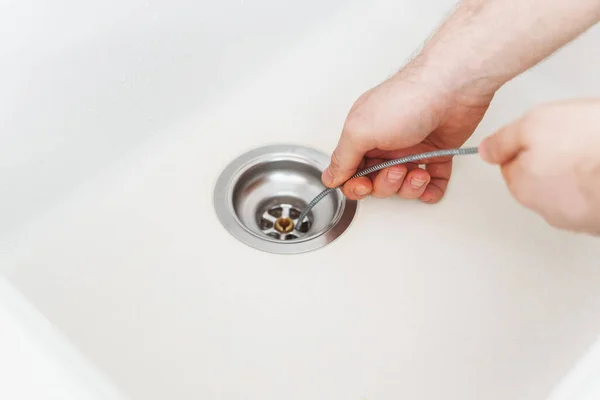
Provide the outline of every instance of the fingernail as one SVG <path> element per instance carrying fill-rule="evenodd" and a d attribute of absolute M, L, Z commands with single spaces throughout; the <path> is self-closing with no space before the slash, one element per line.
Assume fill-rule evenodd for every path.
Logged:
<path fill-rule="evenodd" d="M 369 189 L 363 186 L 358 186 L 358 187 L 354 189 L 354 194 L 358 197 L 362 197 L 368 194 L 369 193 Z"/>
<path fill-rule="evenodd" d="M 399 182 L 404 177 L 405 173 L 396 169 L 391 169 L 388 171 L 387 178 L 389 182 Z"/>
<path fill-rule="evenodd" d="M 329 167 L 328 167 L 323 175 L 323 180 L 326 185 L 332 185 L 335 179 L 335 178 L 331 172 Z"/>
<path fill-rule="evenodd" d="M 421 188 L 426 182 L 426 180 L 423 180 L 418 178 L 414 178 L 412 179 L 411 180 L 411 186 L 416 189 Z"/>

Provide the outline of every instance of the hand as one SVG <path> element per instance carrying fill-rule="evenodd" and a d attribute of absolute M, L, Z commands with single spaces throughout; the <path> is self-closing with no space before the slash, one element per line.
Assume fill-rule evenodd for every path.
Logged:
<path fill-rule="evenodd" d="M 550 104 L 537 108 L 485 140 L 480 147 L 481 157 L 490 163 L 500 165 L 504 177 L 511 193 L 520 203 L 538 213 L 551 225 L 565 229 L 596 234 L 600 234 L 600 100 L 579 100 Z"/>
<path fill-rule="evenodd" d="M 440 149 L 460 147 L 471 135 L 486 111 L 497 87 L 483 81 L 469 82 L 457 85 L 453 79 L 443 79 L 444 69 L 431 70 L 421 66 L 409 65 L 392 78 L 362 95 L 353 106 L 347 118 L 339 143 L 332 156 L 330 165 L 321 178 L 327 187 L 336 187 L 352 176 L 356 171 L 384 161 L 412 154 Z M 367 177 L 356 178 L 346 183 L 342 189 L 349 199 L 361 199 L 370 194 L 379 198 L 389 197 L 396 193 L 404 199 L 420 199 L 427 203 L 436 203 L 444 196 L 451 174 L 453 161 L 449 158 L 424 160 L 425 170 L 414 164 L 398 165 L 375 173 Z M 444 82 L 453 82 L 454 87 Z"/>

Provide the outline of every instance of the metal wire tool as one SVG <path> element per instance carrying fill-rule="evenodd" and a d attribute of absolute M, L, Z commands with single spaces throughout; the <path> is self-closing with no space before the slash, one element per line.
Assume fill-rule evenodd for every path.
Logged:
<path fill-rule="evenodd" d="M 312 200 L 301 213 L 298 219 L 298 225 L 302 224 L 309 213 L 321 200 L 334 191 L 342 187 L 348 181 L 355 178 L 364 176 L 388 167 L 417 161 L 430 158 L 475 154 L 479 151 L 477 147 L 464 147 L 466 148 L 450 149 L 446 149 L 417 154 L 386 161 L 375 165 L 358 172 L 339 186 L 334 188 L 328 188 L 323 191 Z"/>

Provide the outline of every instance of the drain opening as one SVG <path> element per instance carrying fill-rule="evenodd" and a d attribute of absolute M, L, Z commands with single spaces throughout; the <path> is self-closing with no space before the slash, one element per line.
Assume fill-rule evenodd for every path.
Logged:
<path fill-rule="evenodd" d="M 214 200 L 215 210 L 224 227 L 237 239 L 257 249 L 279 254 L 295 254 L 317 249 L 328 244 L 340 236 L 348 227 L 356 212 L 356 201 L 349 200 L 336 191 L 321 202 L 310 213 L 304 223 L 298 225 L 301 212 L 310 200 L 323 191 L 321 172 L 327 167 L 329 160 L 328 155 L 308 148 L 292 145 L 275 145 L 255 149 L 236 158 L 222 172 L 215 187 Z"/>
<path fill-rule="evenodd" d="M 300 216 L 301 210 L 293 205 L 284 203 L 269 207 L 262 213 L 259 224 L 261 231 L 267 236 L 280 240 L 292 240 L 300 238 L 309 231 L 312 223 L 312 215 L 309 216 L 303 223 L 299 225 L 298 217 Z"/>

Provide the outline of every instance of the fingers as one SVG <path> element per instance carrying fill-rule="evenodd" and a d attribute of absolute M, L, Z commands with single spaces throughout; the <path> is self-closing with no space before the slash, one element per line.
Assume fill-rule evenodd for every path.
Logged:
<path fill-rule="evenodd" d="M 387 198 L 397 194 L 405 181 L 405 178 L 409 172 L 418 166 L 411 163 L 390 167 L 374 173 L 362 178 L 353 179 L 344 185 L 343 190 L 344 194 L 350 195 L 352 199 L 357 198 L 356 191 L 361 192 L 360 187 L 368 187 L 369 183 L 372 182 L 372 189 L 369 194 L 377 198 Z M 369 167 L 384 161 L 383 159 L 368 159 L 364 167 Z M 428 175 L 423 171 L 427 175 L 426 178 L 428 181 Z M 363 179 L 369 179 L 369 182 Z M 360 198 L 365 197 L 360 195 Z"/>
<path fill-rule="evenodd" d="M 353 200 L 362 199 L 370 194 L 378 198 L 387 198 L 397 193 L 399 197 L 406 199 L 419 199 L 427 203 L 438 203 L 444 195 L 448 184 L 452 169 L 452 160 L 446 162 L 427 164 L 425 170 L 420 168 L 415 164 L 409 164 L 399 165 L 382 170 L 368 178 L 364 177 L 356 178 L 349 181 L 343 186 L 342 190 L 345 196 Z M 375 164 L 377 160 L 369 160 L 367 166 Z"/>
<path fill-rule="evenodd" d="M 345 131 L 342 135 L 337 146 L 332 155 L 330 164 L 326 170 L 322 173 L 322 182 L 328 187 L 337 187 L 352 176 L 357 170 L 359 165 L 363 158 L 366 151 L 361 144 L 352 139 L 350 134 Z"/>
<path fill-rule="evenodd" d="M 373 183 L 374 189 L 371 194 L 375 197 L 380 198 L 387 198 L 397 193 L 400 189 L 408 173 L 408 169 L 406 165 L 398 165 L 383 170 L 376 174 Z"/>
<path fill-rule="evenodd" d="M 494 134 L 485 139 L 480 146 L 480 154 L 482 159 L 489 163 L 499 165 L 505 164 L 515 158 L 518 153 L 522 150 L 523 146 L 521 131 L 522 119 L 521 119 L 501 129 Z"/>
<path fill-rule="evenodd" d="M 452 160 L 439 163 L 434 163 L 426 165 L 426 170 L 430 176 L 430 181 L 420 197 L 419 197 L 421 201 L 432 204 L 440 201 L 443 197 L 447 188 L 452 171 Z"/>
<path fill-rule="evenodd" d="M 342 191 L 346 197 L 352 200 L 359 200 L 364 198 L 370 194 L 373 190 L 373 182 L 367 177 L 360 177 L 351 180 L 346 184 L 342 187 Z"/>
<path fill-rule="evenodd" d="M 343 193 L 349 198 L 354 200 L 361 199 L 369 195 L 379 198 L 386 198 L 396 194 L 405 199 L 415 199 L 420 198 L 425 191 L 431 179 L 429 173 L 425 170 L 418 168 L 418 166 L 413 164 L 403 165 L 399 165 L 382 170 L 368 178 L 367 177 L 355 178 L 346 183 L 342 189 Z"/>
<path fill-rule="evenodd" d="M 408 199 L 415 199 L 419 198 L 423 194 L 427 187 L 431 179 L 430 175 L 427 171 L 417 167 L 408 173 L 404 182 L 398 192 L 398 194 L 401 198 Z"/>

